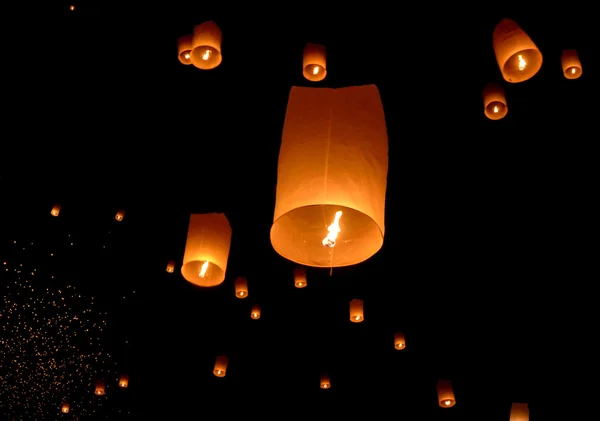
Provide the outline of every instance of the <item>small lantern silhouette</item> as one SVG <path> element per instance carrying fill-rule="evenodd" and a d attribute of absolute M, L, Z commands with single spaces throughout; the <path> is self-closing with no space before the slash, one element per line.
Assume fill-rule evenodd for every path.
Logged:
<path fill-rule="evenodd" d="M 210 21 L 196 26 L 193 33 L 192 40 L 192 48 L 190 60 L 193 65 L 198 68 L 204 70 L 214 69 L 221 63 L 222 59 L 221 49 L 222 35 L 220 28 L 214 22 Z"/>
<path fill-rule="evenodd" d="M 178 42 L 178 58 L 181 63 L 185 65 L 189 65 L 192 64 L 191 58 L 192 48 L 192 36 L 190 35 L 179 37 Z"/>
<path fill-rule="evenodd" d="M 118 383 L 119 387 L 124 388 L 128 388 L 129 378 L 127 374 L 121 374 L 119 378 L 119 382 Z"/>
<path fill-rule="evenodd" d="M 451 382 L 443 379 L 438 382 L 437 386 L 438 402 L 440 407 L 445 408 L 450 408 L 455 405 L 456 401 L 455 400 L 454 394 Z"/>
<path fill-rule="evenodd" d="M 116 220 L 120 222 L 123 221 L 125 215 L 125 211 L 124 210 L 120 210 L 116 213 L 115 217 L 115 221 Z"/>
<path fill-rule="evenodd" d="M 59 216 L 61 208 L 61 206 L 60 204 L 56 204 L 52 209 L 51 211 L 51 215 L 55 217 Z"/>
<path fill-rule="evenodd" d="M 306 272 L 305 268 L 301 267 L 298 267 L 294 269 L 294 277 L 295 287 L 298 288 L 305 288 L 307 285 Z"/>
<path fill-rule="evenodd" d="M 328 374 L 322 374 L 320 378 L 320 385 L 321 389 L 328 389 L 331 387 L 331 383 L 330 378 Z"/>
<path fill-rule="evenodd" d="M 406 348 L 406 343 L 405 336 L 403 332 L 396 332 L 394 338 L 394 346 L 396 350 L 402 350 Z"/>
<path fill-rule="evenodd" d="M 306 79 L 313 82 L 316 82 L 324 80 L 327 74 L 326 65 L 326 50 L 323 45 L 307 43 L 303 52 L 303 74 Z"/>
<path fill-rule="evenodd" d="M 350 321 L 354 323 L 359 323 L 364 321 L 364 304 L 363 300 L 353 299 L 350 303 Z"/>
<path fill-rule="evenodd" d="M 573 49 L 569 50 L 565 50 L 562 52 L 561 59 L 562 67 L 565 78 L 570 79 L 575 79 L 579 78 L 582 74 L 582 68 L 580 60 L 577 51 Z"/>
<path fill-rule="evenodd" d="M 483 89 L 484 112 L 487 118 L 491 120 L 499 120 L 505 117 L 508 111 L 504 90 L 501 86 L 493 83 L 490 83 Z"/>
<path fill-rule="evenodd" d="M 242 299 L 248 297 L 248 288 L 247 279 L 243 277 L 239 276 L 235 279 L 235 294 L 237 298 L 241 298 Z"/>
<path fill-rule="evenodd" d="M 529 411 L 527 403 L 513 403 L 511 409 L 510 417 L 510 421 L 529 421 Z"/>
<path fill-rule="evenodd" d="M 101 396 L 105 394 L 105 384 L 103 379 L 98 379 L 95 386 L 95 394 L 99 396 Z"/>
<path fill-rule="evenodd" d="M 218 356 L 216 359 L 215 366 L 214 364 L 213 374 L 218 377 L 225 377 L 227 369 L 228 363 L 228 358 L 225 356 Z"/>
<path fill-rule="evenodd" d="M 261 308 L 259 305 L 255 305 L 252 307 L 251 314 L 251 318 L 257 320 L 255 319 L 259 319 L 261 316 Z"/>
<path fill-rule="evenodd" d="M 66 414 L 69 413 L 70 407 L 71 406 L 67 403 L 63 403 L 61 408 L 61 412 Z"/>
<path fill-rule="evenodd" d="M 175 261 L 171 260 L 170 260 L 167 265 L 166 268 L 166 272 L 170 273 L 174 273 L 175 267 Z"/>

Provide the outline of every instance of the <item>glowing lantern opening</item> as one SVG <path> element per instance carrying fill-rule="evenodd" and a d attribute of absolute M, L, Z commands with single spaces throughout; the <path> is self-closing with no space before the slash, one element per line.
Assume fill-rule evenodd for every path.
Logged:
<path fill-rule="evenodd" d="M 218 356 L 216 359 L 215 366 L 214 364 L 213 374 L 218 377 L 225 377 L 227 369 L 228 363 L 228 358 L 225 356 Z"/>
<path fill-rule="evenodd" d="M 400 332 L 396 332 L 394 338 L 394 346 L 396 350 L 402 350 L 406 348 L 406 342 L 404 333 Z"/>
<path fill-rule="evenodd" d="M 259 319 L 261 316 L 261 308 L 259 305 L 255 305 L 252 307 L 251 314 L 251 318 L 257 320 L 255 319 Z"/>
<path fill-rule="evenodd" d="M 507 114 L 508 110 L 504 90 L 501 86 L 491 83 L 483 89 L 484 112 L 487 118 L 494 120 L 498 120 L 504 118 Z"/>
<path fill-rule="evenodd" d="M 306 79 L 313 82 L 316 82 L 324 80 L 327 74 L 326 65 L 326 50 L 323 45 L 307 43 L 303 52 L 303 74 Z"/>
<path fill-rule="evenodd" d="M 120 210 L 116 213 L 115 218 L 115 220 L 120 221 L 118 222 L 123 221 L 125 215 L 125 211 L 124 210 Z"/>
<path fill-rule="evenodd" d="M 580 60 L 578 54 L 576 50 L 570 49 L 572 50 L 565 50 L 562 52 L 561 59 L 562 67 L 565 78 L 570 79 L 575 79 L 579 78 L 582 74 L 582 68 Z"/>
<path fill-rule="evenodd" d="M 221 49 L 222 35 L 220 28 L 214 22 L 210 21 L 197 25 L 194 29 L 192 40 L 192 49 L 190 59 L 192 64 L 199 69 L 208 70 L 216 68 L 221 63 L 222 59 Z"/>
<path fill-rule="evenodd" d="M 119 379 L 118 386 L 122 388 L 127 388 L 128 386 L 129 378 L 127 374 L 121 374 Z"/>
<path fill-rule="evenodd" d="M 529 411 L 527 403 L 513 403 L 511 409 L 510 417 L 510 421 L 529 421 Z"/>
<path fill-rule="evenodd" d="M 363 300 L 353 299 L 350 303 L 350 321 L 354 323 L 359 323 L 364 321 L 364 304 Z"/>
<path fill-rule="evenodd" d="M 61 412 L 67 414 L 65 413 L 69 413 L 70 409 L 70 405 L 67 403 L 63 403 L 61 408 Z"/>
<path fill-rule="evenodd" d="M 495 28 L 493 35 L 493 46 L 499 67 L 504 79 L 509 82 L 516 83 L 525 81 L 531 78 L 540 70 L 543 60 L 542 54 L 537 47 L 525 32 L 521 29 L 517 23 L 509 19 L 503 19 Z"/>
<path fill-rule="evenodd" d="M 248 288 L 247 279 L 243 277 L 237 277 L 235 280 L 235 296 L 242 299 L 248 297 Z"/>
<path fill-rule="evenodd" d="M 192 35 L 186 35 L 178 39 L 178 58 L 181 63 L 185 65 L 189 65 L 192 64 L 192 59 L 191 61 L 192 53 Z"/>
<path fill-rule="evenodd" d="M 170 273 L 174 273 L 175 267 L 175 261 L 171 260 L 168 263 L 166 268 L 166 272 Z"/>
<path fill-rule="evenodd" d="M 51 213 L 51 215 L 55 217 L 59 216 L 61 208 L 61 205 L 57 204 L 52 208 Z"/>
<path fill-rule="evenodd" d="M 320 378 L 320 385 L 321 389 L 328 389 L 331 387 L 331 383 L 329 375 L 325 374 L 322 374 Z"/>
<path fill-rule="evenodd" d="M 104 380 L 101 379 L 96 382 L 95 390 L 95 394 L 98 396 L 101 396 L 105 394 L 105 385 Z"/>
<path fill-rule="evenodd" d="M 438 381 L 437 388 L 438 402 L 440 407 L 445 408 L 450 408 L 454 406 L 456 402 L 451 382 L 448 380 L 442 380 L 444 379 Z"/>
<path fill-rule="evenodd" d="M 294 279 L 295 287 L 298 288 L 304 288 L 307 286 L 306 269 L 302 267 L 298 267 L 294 269 Z"/>

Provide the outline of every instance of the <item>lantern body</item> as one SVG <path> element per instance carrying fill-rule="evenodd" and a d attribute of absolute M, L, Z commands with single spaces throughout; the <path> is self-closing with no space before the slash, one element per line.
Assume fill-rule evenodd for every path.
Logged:
<path fill-rule="evenodd" d="M 405 349 L 406 345 L 406 343 L 405 336 L 403 332 L 396 332 L 394 338 L 394 346 L 396 350 L 401 350 Z"/>
<path fill-rule="evenodd" d="M 275 212 L 270 237 L 274 250 L 287 259 L 302 265 L 316 267 L 337 267 L 353 265 L 368 259 L 382 247 L 384 234 L 384 214 L 388 161 L 388 146 L 385 119 L 378 89 L 373 85 L 336 89 L 293 87 L 289 98 L 279 157 Z M 324 242 L 339 212 L 343 212 L 339 222 L 339 235 L 333 244 Z"/>
<path fill-rule="evenodd" d="M 224 214 L 212 213 L 208 214 L 191 214 L 188 234 L 181 271 L 184 278 L 191 283 L 203 287 L 213 287 L 221 284 L 225 277 L 232 233 L 229 222 Z"/>
<path fill-rule="evenodd" d="M 537 47 L 525 32 L 521 29 L 517 23 L 509 19 L 503 19 L 495 28 L 493 35 L 493 46 L 498 64 L 503 77 L 507 81 L 513 83 L 523 82 L 531 78 L 540 70 L 543 60 L 542 54 Z"/>
<path fill-rule="evenodd" d="M 178 39 L 178 58 L 181 63 L 185 65 L 189 65 L 192 64 L 191 58 L 192 48 L 192 35 L 186 35 Z"/>
<path fill-rule="evenodd" d="M 123 221 L 125 215 L 125 211 L 124 210 L 120 210 L 116 213 L 115 218 L 115 220 L 120 221 L 118 222 Z"/>
<path fill-rule="evenodd" d="M 123 388 L 127 388 L 129 379 L 127 374 L 121 374 L 119 378 L 119 382 L 118 383 L 119 387 Z"/>
<path fill-rule="evenodd" d="M 350 303 L 350 321 L 354 323 L 359 323 L 364 321 L 364 304 L 363 300 L 353 299 Z"/>
<path fill-rule="evenodd" d="M 192 64 L 199 69 L 208 70 L 216 68 L 222 61 L 221 47 L 222 35 L 220 28 L 213 21 L 208 21 L 196 26 L 193 31 L 192 44 L 192 50 L 190 59 Z"/>
<path fill-rule="evenodd" d="M 307 43 L 303 52 L 303 74 L 306 79 L 313 82 L 321 81 L 325 79 L 327 73 L 326 66 L 326 50 L 323 45 Z"/>
<path fill-rule="evenodd" d="M 510 421 L 529 421 L 529 411 L 527 403 L 513 403 L 511 409 L 510 417 Z"/>
<path fill-rule="evenodd" d="M 445 408 L 449 408 L 455 405 L 456 401 L 455 400 L 454 394 L 451 382 L 448 380 L 442 380 L 444 379 L 438 381 L 437 388 L 438 402 L 440 407 Z"/>
<path fill-rule="evenodd" d="M 57 204 L 52 208 L 51 213 L 51 215 L 56 217 L 59 216 L 60 211 L 61 209 L 61 205 Z"/>
<path fill-rule="evenodd" d="M 323 389 L 329 389 L 331 386 L 330 378 L 329 375 L 325 374 L 322 374 L 320 378 L 320 387 Z"/>
<path fill-rule="evenodd" d="M 251 314 L 251 318 L 257 320 L 255 319 L 259 319 L 261 315 L 261 308 L 259 305 L 255 305 L 252 307 Z"/>
<path fill-rule="evenodd" d="M 492 83 L 488 83 L 483 90 L 484 113 L 488 119 L 497 120 L 504 118 L 507 114 L 508 110 L 504 90 L 501 86 Z"/>
<path fill-rule="evenodd" d="M 61 412 L 67 414 L 65 413 L 69 413 L 70 407 L 71 406 L 67 403 L 63 403 L 61 408 Z"/>
<path fill-rule="evenodd" d="M 241 298 L 242 299 L 247 297 L 248 295 L 248 288 L 247 279 L 243 277 L 237 277 L 235 280 L 235 294 L 237 298 Z"/>
<path fill-rule="evenodd" d="M 170 260 L 167 265 L 166 270 L 169 273 L 174 273 L 175 267 L 175 262 L 172 260 Z"/>
<path fill-rule="evenodd" d="M 582 74 L 582 68 L 580 60 L 578 54 L 576 50 L 570 49 L 572 50 L 565 50 L 562 52 L 561 59 L 562 67 L 565 78 L 570 79 L 575 79 L 579 78 Z"/>
<path fill-rule="evenodd" d="M 105 385 L 104 380 L 98 380 L 96 383 L 95 390 L 95 394 L 99 396 L 101 396 L 105 394 Z"/>
<path fill-rule="evenodd" d="M 223 377 L 227 374 L 226 373 L 228 362 L 228 358 L 225 356 L 218 356 L 215 363 L 214 367 L 213 374 L 218 377 Z"/>
<path fill-rule="evenodd" d="M 294 269 L 294 277 L 295 287 L 298 288 L 305 288 L 307 285 L 306 275 L 306 271 L 305 268 L 299 267 L 298 267 Z"/>

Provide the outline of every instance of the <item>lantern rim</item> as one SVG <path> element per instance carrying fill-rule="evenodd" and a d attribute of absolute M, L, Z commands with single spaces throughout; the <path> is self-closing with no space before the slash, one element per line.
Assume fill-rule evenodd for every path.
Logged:
<path fill-rule="evenodd" d="M 538 48 L 525 48 L 519 50 L 508 56 L 502 65 L 502 73 L 505 80 L 511 83 L 518 83 L 526 81 L 530 79 L 538 73 L 542 66 L 543 62 L 543 57 Z M 523 70 L 518 70 L 516 63 L 518 63 L 518 55 L 526 55 L 528 59 L 527 67 Z"/>
<path fill-rule="evenodd" d="M 198 260 L 192 260 L 182 265 L 181 272 L 185 280 L 199 287 L 215 287 L 223 283 L 225 276 L 225 270 L 218 265 L 212 262 L 209 257 Z M 202 266 L 208 259 L 209 263 L 207 273 L 209 275 L 203 278 L 199 276 Z"/>

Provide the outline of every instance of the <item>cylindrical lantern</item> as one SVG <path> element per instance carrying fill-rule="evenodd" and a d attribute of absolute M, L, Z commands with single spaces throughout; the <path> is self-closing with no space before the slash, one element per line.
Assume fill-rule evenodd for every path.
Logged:
<path fill-rule="evenodd" d="M 384 214 L 388 161 L 388 144 L 385 118 L 379 92 L 375 85 L 337 89 L 293 87 L 289 97 L 279 157 L 275 212 L 270 237 L 275 251 L 287 259 L 302 265 L 316 267 L 339 267 L 357 264 L 374 255 L 382 246 L 384 235 Z"/>
<path fill-rule="evenodd" d="M 235 294 L 237 298 L 246 298 L 248 295 L 248 288 L 247 279 L 243 277 L 239 276 L 235 279 L 234 283 L 235 287 Z"/>
<path fill-rule="evenodd" d="M 225 356 L 218 356 L 215 363 L 214 367 L 213 374 L 218 377 L 223 377 L 227 374 L 226 373 L 228 362 L 228 358 Z"/>
<path fill-rule="evenodd" d="M 124 220 L 125 212 L 124 210 L 120 210 L 116 213 L 115 218 L 115 220 L 120 221 Z"/>
<path fill-rule="evenodd" d="M 167 265 L 166 270 L 169 273 L 174 273 L 175 267 L 175 261 L 171 260 L 170 260 Z"/>
<path fill-rule="evenodd" d="M 364 304 L 363 300 L 355 299 L 353 299 L 350 303 L 350 321 L 351 321 L 355 323 L 359 323 L 363 321 L 364 319 Z"/>
<path fill-rule="evenodd" d="M 305 268 L 301 267 L 298 267 L 294 269 L 294 277 L 295 287 L 298 288 L 303 288 L 307 286 L 306 272 Z"/>
<path fill-rule="evenodd" d="M 401 350 L 405 349 L 406 345 L 406 343 L 405 336 L 403 332 L 396 332 L 394 338 L 394 346 L 396 350 Z"/>
<path fill-rule="evenodd" d="M 63 403 L 61 408 L 61 412 L 67 414 L 65 413 L 69 413 L 70 407 L 71 406 L 67 403 Z"/>
<path fill-rule="evenodd" d="M 128 386 L 129 378 L 127 374 L 121 374 L 119 378 L 119 382 L 118 383 L 119 387 L 123 388 L 127 388 Z"/>
<path fill-rule="evenodd" d="M 570 79 L 575 79 L 579 78 L 582 74 L 582 68 L 580 60 L 577 51 L 573 49 L 568 50 L 563 50 L 561 57 L 562 67 L 565 78 Z"/>
<path fill-rule="evenodd" d="M 105 384 L 103 379 L 98 379 L 95 386 L 95 394 L 99 396 L 104 395 L 105 393 Z"/>
<path fill-rule="evenodd" d="M 196 26 L 193 32 L 192 42 L 191 63 L 196 67 L 200 69 L 207 70 L 215 68 L 221 63 L 222 59 L 221 49 L 222 35 L 220 28 L 213 21 L 208 21 Z"/>
<path fill-rule="evenodd" d="M 527 403 L 513 403 L 511 409 L 510 417 L 510 421 L 529 421 L 529 411 Z"/>
<path fill-rule="evenodd" d="M 451 382 L 443 379 L 438 381 L 437 388 L 438 402 L 440 407 L 447 408 L 453 407 L 456 403 L 453 390 Z"/>
<path fill-rule="evenodd" d="M 490 83 L 483 89 L 484 112 L 487 118 L 494 120 L 498 120 L 503 118 L 507 115 L 508 109 L 503 88 L 496 84 Z"/>
<path fill-rule="evenodd" d="M 261 308 L 259 305 L 255 305 L 252 307 L 251 314 L 251 318 L 254 319 L 259 319 L 261 315 Z"/>
<path fill-rule="evenodd" d="M 192 64 L 191 58 L 192 48 L 192 35 L 186 35 L 178 39 L 178 56 L 179 60 L 182 64 L 187 65 Z"/>
<path fill-rule="evenodd" d="M 517 23 L 509 19 L 503 19 L 495 28 L 493 35 L 493 46 L 498 64 L 503 77 L 506 81 L 514 83 L 522 82 L 527 80 L 534 76 L 541 68 L 543 60 L 542 54 L 533 42 Z"/>
<path fill-rule="evenodd" d="M 60 210 L 61 210 L 61 206 L 60 204 L 56 204 L 52 209 L 51 211 L 51 215 L 56 217 L 59 216 Z"/>
<path fill-rule="evenodd" d="M 184 278 L 191 283 L 203 287 L 213 287 L 221 284 L 225 278 L 232 232 L 229 222 L 224 214 L 212 213 L 208 214 L 192 214 L 190 218 L 189 229 L 181 271 Z"/>
<path fill-rule="evenodd" d="M 323 389 L 328 389 L 331 387 L 331 383 L 330 378 L 328 374 L 322 374 L 320 378 L 320 387 Z"/>
<path fill-rule="evenodd" d="M 323 81 L 327 74 L 326 65 L 326 50 L 323 45 L 307 43 L 303 52 L 303 74 L 306 79 L 313 82 Z"/>

